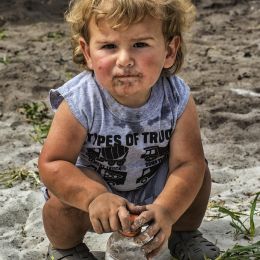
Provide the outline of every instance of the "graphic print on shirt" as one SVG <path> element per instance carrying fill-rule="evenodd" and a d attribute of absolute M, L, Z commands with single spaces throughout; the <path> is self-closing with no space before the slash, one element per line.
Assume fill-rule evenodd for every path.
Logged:
<path fill-rule="evenodd" d="M 126 158 L 129 148 L 121 145 L 117 145 L 112 146 L 97 148 L 89 148 L 88 147 L 87 152 L 89 159 L 89 161 L 94 162 L 107 162 L 109 166 L 112 166 L 116 164 L 119 166 L 123 165 L 126 159 Z"/>
<path fill-rule="evenodd" d="M 142 176 L 137 179 L 136 182 L 137 183 L 146 183 L 155 173 L 161 165 L 163 161 L 167 158 L 168 158 L 168 145 L 164 147 L 154 146 L 152 146 L 144 148 L 145 152 L 145 153 L 141 155 L 141 159 L 142 157 L 146 162 L 146 164 L 145 165 L 150 167 L 148 167 L 143 169 Z"/>
<path fill-rule="evenodd" d="M 87 150 L 87 154 L 90 162 L 94 163 L 99 166 L 95 167 L 95 169 L 104 179 L 108 184 L 113 186 L 116 185 L 124 185 L 127 173 L 128 172 L 114 170 L 117 168 L 122 168 L 120 167 L 106 167 L 101 164 L 101 163 L 106 162 L 110 166 L 121 166 L 125 163 L 126 157 L 128 153 L 129 148 L 121 145 L 115 144 L 117 145 L 107 147 L 95 148 L 88 148 Z"/>
<path fill-rule="evenodd" d="M 168 145 L 171 135 L 171 129 L 164 130 L 138 133 L 133 133 L 129 132 L 124 135 L 100 135 L 96 133 L 88 133 L 88 140 L 90 144 L 86 149 L 82 156 L 87 157 L 88 163 L 88 167 L 93 169 L 102 176 L 102 177 L 109 185 L 113 186 L 126 185 L 126 180 L 136 184 L 136 187 L 141 186 L 150 180 L 158 171 L 163 162 L 168 158 Z"/>
<path fill-rule="evenodd" d="M 97 170 L 98 173 L 101 174 L 101 175 L 108 184 L 112 186 L 119 185 L 123 185 L 125 182 L 127 174 L 127 172 L 120 171 L 116 171 L 111 169 L 100 166 Z"/>

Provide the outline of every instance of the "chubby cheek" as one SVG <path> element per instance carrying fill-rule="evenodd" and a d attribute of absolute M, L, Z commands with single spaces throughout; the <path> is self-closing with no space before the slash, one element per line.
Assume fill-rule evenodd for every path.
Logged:
<path fill-rule="evenodd" d="M 156 58 L 154 55 L 146 55 L 140 59 L 140 66 L 138 67 L 142 68 L 140 69 L 146 71 L 146 74 L 150 74 L 150 76 L 158 77 L 160 74 L 164 64 L 164 59 L 160 58 L 160 56 L 159 54 Z"/>
<path fill-rule="evenodd" d="M 93 68 L 96 73 L 109 74 L 111 74 L 113 68 L 113 64 L 111 60 L 107 58 L 99 58 L 95 59 L 95 60 Z"/>
<path fill-rule="evenodd" d="M 110 61 L 104 58 L 102 59 L 93 59 L 93 69 L 96 77 L 100 84 L 104 85 L 108 85 L 111 78 L 113 66 L 112 66 Z"/>

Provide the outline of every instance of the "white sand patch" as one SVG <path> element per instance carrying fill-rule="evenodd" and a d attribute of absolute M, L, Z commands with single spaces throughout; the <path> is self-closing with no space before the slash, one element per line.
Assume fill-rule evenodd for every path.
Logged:
<path fill-rule="evenodd" d="M 260 93 L 257 93 L 253 91 L 242 89 L 237 89 L 234 88 L 230 90 L 232 91 L 238 94 L 238 95 L 247 96 L 260 97 Z"/>
<path fill-rule="evenodd" d="M 39 190 L 31 190 L 28 183 L 25 182 L 12 188 L 4 189 L 0 189 L 0 259 L 3 260 L 11 259 L 36 260 L 44 259 L 47 249 L 49 243 L 44 232 L 41 215 L 41 211 L 44 201 L 42 194 Z M 227 168 L 212 170 L 213 183 L 211 201 L 218 203 L 225 203 L 224 206 L 234 211 L 238 211 L 248 214 L 250 209 L 250 203 L 254 198 L 253 194 L 260 190 L 260 184 L 259 177 L 260 167 L 238 170 Z M 236 244 L 247 245 L 249 241 L 240 236 L 235 241 L 234 234 L 235 229 L 230 226 L 230 217 L 216 218 L 211 217 L 219 215 L 216 209 L 208 208 L 206 217 L 200 229 L 206 238 L 215 243 L 223 250 L 231 248 Z M 111 233 L 99 235 L 92 232 L 88 232 L 85 237 L 85 241 L 91 250 L 105 252 L 107 240 Z M 260 227 L 259 204 L 258 206 L 258 212 L 255 217 L 256 234 L 252 242 L 260 241 Z M 171 258 L 168 249 L 155 259 L 167 260 Z M 98 259 L 104 259 L 103 256 Z"/>

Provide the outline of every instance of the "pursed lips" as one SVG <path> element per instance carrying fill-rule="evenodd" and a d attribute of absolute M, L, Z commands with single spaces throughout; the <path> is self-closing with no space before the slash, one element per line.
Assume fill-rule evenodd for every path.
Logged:
<path fill-rule="evenodd" d="M 116 75 L 115 78 L 125 78 L 134 77 L 138 77 L 138 75 Z"/>
<path fill-rule="evenodd" d="M 130 86 L 140 81 L 141 75 L 139 74 L 119 74 L 114 76 L 112 81 L 113 81 L 115 86 L 121 86 L 126 85 Z"/>
<path fill-rule="evenodd" d="M 118 74 L 120 75 L 115 75 L 114 78 L 136 78 L 142 76 L 139 74 L 122 74 L 124 75 Z"/>

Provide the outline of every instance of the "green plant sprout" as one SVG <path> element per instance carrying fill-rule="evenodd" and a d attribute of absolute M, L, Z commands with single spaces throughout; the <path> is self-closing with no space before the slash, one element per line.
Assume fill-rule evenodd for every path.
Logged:
<path fill-rule="evenodd" d="M 39 173 L 35 171 L 29 170 L 25 168 L 14 168 L 12 169 L 6 170 L 2 172 L 0 172 L 0 185 L 9 188 L 14 186 L 15 184 L 20 183 L 25 180 L 28 180 L 32 185 L 36 187 L 40 186 L 40 184 Z"/>
<path fill-rule="evenodd" d="M 29 122 L 30 123 L 35 124 L 39 124 L 46 120 L 47 119 L 49 119 L 48 113 L 48 109 L 47 105 L 43 102 L 32 102 L 31 104 L 27 103 L 23 104 L 21 112 L 23 114 L 25 114 L 26 118 Z"/>
<path fill-rule="evenodd" d="M 72 78 L 74 75 L 74 73 L 69 71 L 68 70 L 65 74 L 67 80 L 73 79 Z"/>
<path fill-rule="evenodd" d="M 34 135 L 31 135 L 33 139 L 36 142 L 40 142 L 38 143 L 42 144 L 44 143 L 44 139 L 47 137 L 50 127 L 50 122 L 46 122 L 48 123 L 44 123 L 37 125 L 35 125 L 33 126 L 34 130 Z"/>
<path fill-rule="evenodd" d="M 5 54 L 3 57 L 0 57 L 0 63 L 4 63 L 2 64 L 7 65 L 11 62 L 10 61 Z"/>
<path fill-rule="evenodd" d="M 65 35 L 65 33 L 63 32 L 58 31 L 56 32 L 48 32 L 47 37 L 47 38 L 51 39 L 58 40 L 64 37 Z"/>
<path fill-rule="evenodd" d="M 222 206 L 216 206 L 214 207 L 218 208 L 219 212 L 229 216 L 231 217 L 231 220 L 230 225 L 235 228 L 235 236 L 236 238 L 239 234 L 243 234 L 246 238 L 252 240 L 255 235 L 255 230 L 254 217 L 256 210 L 256 206 L 260 192 L 257 192 L 255 196 L 255 197 L 251 203 L 250 212 L 249 216 L 246 214 L 241 213 L 232 211 Z M 243 216 L 247 216 L 249 217 L 245 219 L 247 220 L 242 221 L 241 217 Z M 244 223 L 249 220 L 249 226 L 248 228 L 248 223 Z"/>
<path fill-rule="evenodd" d="M 229 249 L 215 260 L 219 260 L 259 260 L 260 258 L 260 241 L 259 241 L 255 243 L 247 246 L 236 245 L 231 249 Z"/>
<path fill-rule="evenodd" d="M 33 125 L 34 133 L 32 136 L 33 140 L 42 144 L 43 144 L 44 140 L 47 136 L 51 123 L 51 119 L 49 115 L 49 110 L 47 106 L 44 102 L 33 102 L 29 104 L 25 103 L 19 110 L 21 114 L 25 115 L 26 119 L 29 123 Z"/>
<path fill-rule="evenodd" d="M 4 29 L 0 29 L 0 40 L 2 40 L 6 38 L 7 38 L 6 31 Z"/>
<path fill-rule="evenodd" d="M 249 227 L 250 234 L 252 238 L 255 236 L 255 231 L 254 216 L 256 211 L 256 207 L 260 193 L 260 192 L 257 192 L 254 199 L 251 203 L 250 214 L 249 218 L 250 220 L 250 229 Z"/>

